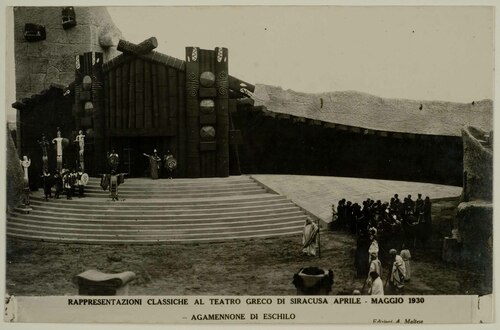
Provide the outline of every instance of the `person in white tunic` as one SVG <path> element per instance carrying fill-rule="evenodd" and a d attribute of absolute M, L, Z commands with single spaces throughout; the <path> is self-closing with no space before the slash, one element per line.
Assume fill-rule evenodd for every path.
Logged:
<path fill-rule="evenodd" d="M 403 246 L 403 248 L 400 253 L 400 255 L 404 262 L 406 274 L 405 272 L 405 281 L 410 281 L 411 277 L 411 267 L 410 263 L 411 255 L 410 251 Z"/>
<path fill-rule="evenodd" d="M 404 290 L 404 286 L 406 274 L 405 263 L 401 256 L 396 253 L 398 252 L 394 249 L 390 249 L 389 253 L 394 259 L 391 271 L 389 278 L 389 283 L 392 291 L 397 294 L 402 294 Z"/>
<path fill-rule="evenodd" d="M 370 289 L 369 292 L 370 295 L 384 295 L 384 286 L 382 281 L 378 273 L 376 272 L 371 272 L 370 275 L 372 284 Z"/>
<path fill-rule="evenodd" d="M 306 220 L 303 231 L 302 246 L 302 253 L 309 256 L 315 256 L 318 243 L 317 244 L 318 232 L 318 226 L 308 217 Z"/>
<path fill-rule="evenodd" d="M 379 277 L 381 276 L 382 272 L 382 268 L 381 263 L 376 253 L 372 253 L 370 256 L 371 261 L 370 262 L 369 270 L 368 274 L 369 274 L 365 283 L 366 289 L 367 287 L 368 292 L 370 292 L 373 285 L 373 280 L 371 274 L 373 272 L 377 273 Z"/>

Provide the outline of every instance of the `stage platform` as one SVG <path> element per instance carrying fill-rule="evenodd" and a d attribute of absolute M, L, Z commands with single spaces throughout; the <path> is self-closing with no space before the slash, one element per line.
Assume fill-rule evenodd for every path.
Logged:
<path fill-rule="evenodd" d="M 94 244 L 152 244 L 174 242 L 213 242 L 238 239 L 261 238 L 301 234 L 307 213 L 321 219 L 324 226 L 331 220 L 331 204 L 342 198 L 358 203 L 367 198 L 387 200 L 396 192 L 402 198 L 409 194 L 416 197 L 418 192 L 433 199 L 458 196 L 462 188 L 431 184 L 394 181 L 348 178 L 280 175 L 243 175 L 226 178 L 174 179 L 153 180 L 144 178 L 127 179 L 119 188 L 120 201 L 111 201 L 107 192 L 103 191 L 97 178 L 92 178 L 86 189 L 85 197 L 68 200 L 64 197 L 43 201 L 42 190 L 33 193 L 31 206 L 33 210 L 28 215 L 13 210 L 7 213 L 7 235 L 16 238 L 47 241 Z"/>
<path fill-rule="evenodd" d="M 337 205 L 339 200 L 343 198 L 359 205 L 368 198 L 389 202 L 396 192 L 401 200 L 410 193 L 415 201 L 419 192 L 424 197 L 429 196 L 431 200 L 459 196 L 462 191 L 462 187 L 451 186 L 427 183 L 372 179 L 341 177 L 308 176 L 290 175 L 252 175 L 252 178 L 274 192 L 285 196 L 301 207 L 327 223 L 331 221 L 332 215 L 331 204 Z"/>

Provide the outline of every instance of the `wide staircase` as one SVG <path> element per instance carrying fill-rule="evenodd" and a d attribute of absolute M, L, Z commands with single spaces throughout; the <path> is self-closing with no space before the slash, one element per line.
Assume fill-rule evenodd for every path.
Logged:
<path fill-rule="evenodd" d="M 210 242 L 237 239 L 260 238 L 296 234 L 301 232 L 306 215 L 300 208 L 283 196 L 268 192 L 249 176 L 236 176 L 227 178 L 155 180 L 139 178 L 126 180 L 119 188 L 119 201 L 112 201 L 108 193 L 102 190 L 99 179 L 93 177 L 85 188 L 85 197 L 67 200 L 65 196 L 44 202 L 42 191 L 34 192 L 31 199 L 32 210 L 28 215 L 16 210 L 7 213 L 7 234 L 11 237 L 35 240 L 97 244 L 109 243 L 113 244 L 148 244 L 164 242 Z"/>

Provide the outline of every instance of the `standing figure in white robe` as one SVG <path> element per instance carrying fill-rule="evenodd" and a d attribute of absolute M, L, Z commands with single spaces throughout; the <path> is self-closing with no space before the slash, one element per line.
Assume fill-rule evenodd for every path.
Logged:
<path fill-rule="evenodd" d="M 56 155 L 57 169 L 60 173 L 62 171 L 63 159 L 63 138 L 62 138 L 60 130 L 58 130 L 57 133 L 57 137 L 52 140 L 52 144 L 56 144 Z"/>
<path fill-rule="evenodd" d="M 405 277 L 405 281 L 410 281 L 411 277 L 411 267 L 410 263 L 411 255 L 410 251 L 403 246 L 403 248 L 400 253 L 400 255 L 404 262 L 405 266 L 405 272 L 406 270 Z"/>
<path fill-rule="evenodd" d="M 306 220 L 303 231 L 302 246 L 302 253 L 309 256 L 316 256 L 316 251 L 318 244 L 318 233 L 319 229 L 317 225 L 308 217 Z"/>
<path fill-rule="evenodd" d="M 389 278 L 389 283 L 394 294 L 402 294 L 404 290 L 404 286 L 406 274 L 405 263 L 401 256 L 396 253 L 398 252 L 394 249 L 390 249 L 389 253 L 394 259 L 391 271 Z"/>

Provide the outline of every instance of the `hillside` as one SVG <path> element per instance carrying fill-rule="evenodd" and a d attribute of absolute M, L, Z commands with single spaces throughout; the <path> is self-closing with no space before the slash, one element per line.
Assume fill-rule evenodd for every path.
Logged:
<path fill-rule="evenodd" d="M 383 98 L 364 93 L 353 91 L 346 91 L 312 94 L 296 92 L 291 90 L 284 90 L 280 87 L 257 84 L 255 90 L 254 97 L 256 106 L 265 106 L 269 111 L 333 123 L 382 131 L 432 135 L 461 136 L 461 128 L 466 125 L 478 127 L 486 131 L 492 130 L 493 124 L 493 102 L 489 100 L 474 101 L 474 106 L 470 103 L 462 103 L 439 101 L 425 101 Z M 321 108 L 321 98 L 324 102 Z M 419 109 L 422 104 L 422 110 Z"/>

